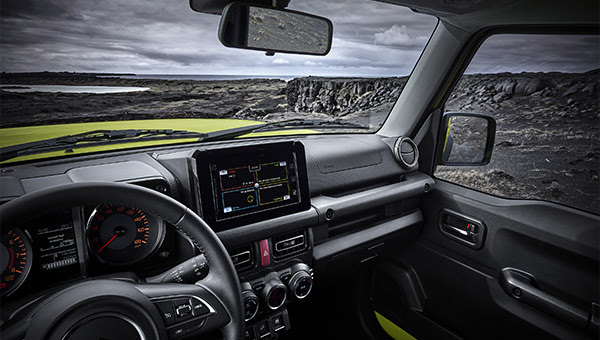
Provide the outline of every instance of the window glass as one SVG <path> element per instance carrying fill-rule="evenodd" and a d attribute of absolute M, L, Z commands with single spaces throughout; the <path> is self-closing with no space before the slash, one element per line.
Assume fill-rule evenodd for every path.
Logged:
<path fill-rule="evenodd" d="M 188 1 L 166 2 L 161 0 L 131 1 L 35 1 L 3 1 L 0 42 L 1 58 L 0 125 L 4 128 L 21 126 L 100 121 L 194 118 L 201 119 L 230 119 L 273 122 L 298 118 L 340 121 L 368 128 L 352 132 L 372 132 L 379 128 L 390 112 L 437 22 L 435 17 L 416 13 L 405 7 L 379 2 L 352 0 L 325 2 L 318 0 L 300 0 L 291 2 L 288 8 L 330 18 L 334 25 L 332 49 L 326 57 L 277 53 L 270 57 L 263 52 L 223 47 L 217 38 L 220 16 L 191 11 Z M 293 25 L 282 25 L 277 29 L 293 31 Z M 230 121 L 223 121 L 218 127 L 232 127 Z M 338 132 L 348 132 L 342 125 Z"/>
<path fill-rule="evenodd" d="M 482 45 L 447 102 L 445 111 L 482 113 L 492 116 L 497 122 L 495 143 L 490 163 L 485 166 L 474 167 L 438 166 L 435 173 L 437 178 L 501 197 L 520 199 L 536 199 L 554 202 L 600 214 L 600 112 L 599 108 L 600 94 L 600 39 L 596 36 L 552 35 L 497 35 L 491 37 Z"/>

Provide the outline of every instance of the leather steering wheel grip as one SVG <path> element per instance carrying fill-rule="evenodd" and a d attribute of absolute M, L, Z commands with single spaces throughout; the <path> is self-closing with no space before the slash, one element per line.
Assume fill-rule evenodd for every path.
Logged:
<path fill-rule="evenodd" d="M 196 214 L 185 206 L 172 198 L 147 188 L 124 183 L 106 182 L 89 182 L 62 185 L 45 189 L 30 193 L 6 203 L 0 206 L 0 228 L 4 229 L 15 223 L 21 223 L 28 219 L 43 215 L 57 209 L 67 208 L 85 205 L 95 205 L 104 203 L 111 205 L 122 205 L 139 209 L 163 219 L 174 226 L 185 235 L 204 253 L 209 265 L 209 275 L 198 283 L 206 286 L 216 294 L 229 313 L 231 318 L 230 322 L 222 328 L 223 339 L 230 340 L 242 339 L 244 332 L 244 322 L 240 283 L 235 269 L 227 251 L 218 237 L 206 223 Z"/>

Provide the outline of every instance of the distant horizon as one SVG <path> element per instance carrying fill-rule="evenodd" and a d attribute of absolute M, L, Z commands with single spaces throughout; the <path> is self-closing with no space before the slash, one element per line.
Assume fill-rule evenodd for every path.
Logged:
<path fill-rule="evenodd" d="M 191 76 L 202 77 L 200 76 L 213 77 L 223 76 L 232 77 L 257 77 L 262 78 L 271 77 L 280 78 L 278 77 L 293 78 L 317 77 L 332 78 L 399 78 L 411 76 L 409 75 L 374 75 L 362 74 L 357 75 L 337 74 L 339 75 L 331 74 L 324 75 L 312 74 L 305 75 L 299 74 L 247 74 L 225 73 L 144 73 L 122 72 L 109 72 L 87 71 L 0 71 L 0 74 L 75 74 L 102 75 L 127 76 L 168 76 L 172 77 L 179 76 Z M 463 73 L 466 75 L 489 74 L 550 74 L 554 73 L 573 74 L 581 74 L 590 73 L 596 71 L 600 71 L 600 68 L 593 68 L 586 71 L 576 72 L 546 71 L 530 71 L 512 72 L 508 71 L 496 72 L 481 72 Z"/>

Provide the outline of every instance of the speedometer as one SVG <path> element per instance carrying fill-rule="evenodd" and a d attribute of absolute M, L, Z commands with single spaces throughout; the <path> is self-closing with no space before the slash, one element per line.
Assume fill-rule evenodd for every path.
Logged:
<path fill-rule="evenodd" d="M 164 222 L 160 219 L 141 210 L 122 206 L 101 205 L 96 208 L 90 217 L 87 227 L 87 236 L 90 250 L 101 262 L 112 265 L 130 265 L 141 261 L 147 258 L 158 248 L 164 237 Z"/>
<path fill-rule="evenodd" d="M 1 269 L 0 286 L 1 296 L 5 296 L 16 290 L 25 280 L 32 266 L 32 256 L 31 245 L 26 234 L 16 228 L 8 229 L 8 232 L 2 233 L 0 243 L 0 271 Z"/>

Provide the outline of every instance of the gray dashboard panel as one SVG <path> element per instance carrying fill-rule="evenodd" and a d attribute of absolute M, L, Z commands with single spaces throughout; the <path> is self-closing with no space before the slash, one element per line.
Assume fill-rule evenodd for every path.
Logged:
<path fill-rule="evenodd" d="M 66 172 L 67 176 L 74 182 L 103 181 L 109 181 L 116 182 L 129 181 L 133 179 L 139 180 L 141 179 L 162 177 L 161 173 L 154 168 L 147 164 L 139 161 L 127 161 L 122 162 L 75 168 Z"/>
<path fill-rule="evenodd" d="M 25 194 L 24 188 L 21 182 L 17 178 L 10 176 L 2 176 L 0 179 L 0 190 L 3 201 L 15 198 Z"/>
<path fill-rule="evenodd" d="M 2 200 L 8 200 L 28 192 L 57 185 L 75 182 L 97 181 L 132 182 L 139 180 L 154 178 L 165 178 L 171 187 L 171 192 L 187 192 L 193 195 L 197 189 L 193 187 L 190 178 L 181 178 L 183 173 L 189 176 L 191 171 L 187 159 L 198 147 L 215 148 L 222 148 L 284 141 L 292 139 L 301 141 L 305 148 L 310 192 L 314 208 L 304 214 L 296 223 L 286 218 L 254 224 L 253 228 L 270 230 L 272 225 L 281 224 L 303 226 L 304 222 L 323 223 L 323 217 L 326 209 L 335 209 L 338 216 L 351 212 L 359 206 L 367 207 L 422 194 L 425 182 L 433 187 L 433 181 L 426 175 L 416 172 L 408 173 L 396 162 L 389 144 L 378 135 L 364 134 L 330 135 L 329 134 L 236 140 L 216 143 L 202 144 L 192 147 L 188 145 L 177 147 L 158 147 L 142 152 L 123 151 L 114 153 L 48 161 L 8 166 L 13 170 L 8 174 L 0 174 L 3 187 L 0 194 Z M 228 232 L 222 235 L 226 239 L 237 233 Z M 193 203 L 186 197 L 183 203 L 189 206 Z M 168 159 L 172 166 L 163 164 Z M 400 180 L 402 174 L 406 176 L 404 181 Z M 172 169 L 183 166 L 187 169 Z M 179 157 L 182 161 L 176 162 Z"/>
<path fill-rule="evenodd" d="M 149 179 L 165 179 L 169 185 L 172 196 L 177 197 L 177 188 L 175 179 L 173 175 L 148 154 L 144 153 L 138 153 L 122 155 L 120 153 L 107 156 L 90 158 L 89 156 L 73 159 L 64 159 L 18 165 L 9 165 L 5 168 L 12 170 L 9 175 L 0 174 L 0 179 L 2 186 L 0 190 L 0 200 L 5 201 L 22 195 L 26 193 L 58 185 L 79 182 L 93 181 L 134 182 Z M 21 186 L 21 191 L 17 188 Z"/>
<path fill-rule="evenodd" d="M 24 188 L 26 193 L 30 193 L 35 191 L 60 185 L 68 184 L 74 182 L 65 174 L 58 175 L 53 175 L 41 177 L 27 178 L 20 180 Z"/>
<path fill-rule="evenodd" d="M 316 157 L 314 160 L 319 171 L 323 174 L 327 174 L 372 166 L 380 164 L 382 160 L 379 150 L 373 146 L 352 138 L 344 138 L 333 139 L 328 143 L 321 143 L 318 149 L 321 155 L 325 155 L 325 157 Z"/>
<path fill-rule="evenodd" d="M 306 151 L 309 185 L 312 196 L 331 192 L 348 190 L 392 178 L 406 172 L 396 161 L 389 145 L 384 142 L 380 136 L 374 135 L 360 135 L 325 136 L 319 137 L 315 136 L 301 140 L 305 147 Z"/>

